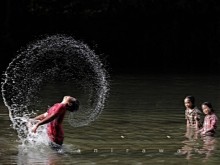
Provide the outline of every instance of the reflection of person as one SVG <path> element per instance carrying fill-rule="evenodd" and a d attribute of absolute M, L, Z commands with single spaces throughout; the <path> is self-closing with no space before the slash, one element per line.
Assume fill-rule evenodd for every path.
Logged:
<path fill-rule="evenodd" d="M 32 130 L 35 134 L 39 126 L 44 124 L 49 123 L 47 126 L 47 131 L 49 138 L 51 142 L 50 144 L 52 147 L 55 146 L 61 146 L 63 142 L 64 136 L 64 132 L 62 126 L 62 122 L 64 118 L 66 110 L 71 111 L 69 112 L 77 111 L 79 107 L 79 102 L 76 98 L 69 96 L 64 96 L 64 97 L 61 103 L 57 103 L 52 106 L 47 112 L 40 115 L 34 118 L 34 120 L 37 120 L 37 123 L 33 126 Z"/>
<path fill-rule="evenodd" d="M 202 105 L 203 113 L 206 115 L 204 119 L 203 128 L 198 131 L 199 134 L 200 132 L 202 136 L 214 136 L 215 132 L 216 132 L 217 124 L 218 119 L 211 104 L 212 103 L 206 102 L 205 101 Z"/>
<path fill-rule="evenodd" d="M 190 140 L 188 139 L 181 142 L 185 145 L 180 149 L 178 149 L 178 154 L 183 155 L 187 156 L 186 157 L 186 159 L 191 159 L 191 155 L 192 156 L 195 149 L 195 145 L 196 147 L 195 142 L 195 141 L 191 139 Z"/>
<path fill-rule="evenodd" d="M 216 147 L 216 142 L 215 137 L 211 136 L 201 136 L 201 140 L 200 138 L 199 139 L 196 132 L 194 131 L 192 131 L 192 134 L 188 133 L 188 134 L 186 133 L 187 140 L 183 140 L 185 141 L 181 142 L 185 145 L 180 149 L 178 150 L 178 154 L 185 155 L 188 160 L 192 158 L 193 156 L 197 156 L 197 154 L 205 155 L 204 161 L 208 159 L 214 152 Z M 202 141 L 201 145 L 203 146 L 198 145 L 202 139 Z M 189 130 L 191 130 L 190 127 Z"/>
<path fill-rule="evenodd" d="M 216 141 L 215 137 L 211 136 L 201 136 L 201 139 L 198 139 L 194 137 L 188 139 L 183 141 L 184 146 L 176 152 L 179 154 L 184 155 L 185 155 L 188 160 L 192 158 L 194 156 L 198 157 L 198 155 L 196 154 L 205 155 L 204 160 L 204 161 L 208 159 L 211 155 L 213 155 L 216 149 Z M 200 143 L 201 141 L 202 139 L 202 143 Z M 200 144 L 202 145 L 199 145 Z"/>
<path fill-rule="evenodd" d="M 185 112 L 185 116 L 187 128 L 189 127 L 199 129 L 201 126 L 200 118 L 201 112 L 195 105 L 195 98 L 192 96 L 186 96 L 186 98 L 184 100 L 184 104 L 186 108 Z"/>
<path fill-rule="evenodd" d="M 205 160 L 209 158 L 213 153 L 215 150 L 216 146 L 216 142 L 215 137 L 209 136 L 204 136 L 202 137 L 203 143 L 203 148 L 198 150 L 197 152 L 200 154 L 205 154 L 206 156 L 205 155 Z"/>

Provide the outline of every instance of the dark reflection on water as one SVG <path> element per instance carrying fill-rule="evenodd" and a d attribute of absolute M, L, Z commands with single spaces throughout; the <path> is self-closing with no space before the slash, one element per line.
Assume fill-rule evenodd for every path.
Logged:
<path fill-rule="evenodd" d="M 179 155 L 185 155 L 187 160 L 193 159 L 196 156 L 198 156 L 202 158 L 203 162 L 206 162 L 215 152 L 217 145 L 218 145 L 217 142 L 218 141 L 216 137 L 208 136 L 201 136 L 198 134 L 194 128 L 186 128 L 186 132 L 185 136 L 186 138 L 183 142 L 182 140 L 183 145 L 182 148 L 177 151 Z"/>
<path fill-rule="evenodd" d="M 214 154 L 217 146 L 217 140 L 213 137 L 206 136 L 208 137 L 203 137 L 202 140 L 203 140 L 203 144 L 202 148 L 198 150 L 198 153 L 201 154 L 205 154 L 205 160 L 206 160 Z"/>
<path fill-rule="evenodd" d="M 11 129 L 7 110 L 2 103 L 0 107 L 0 132 L 1 136 L 0 161 L 3 164 L 70 164 L 78 163 L 83 164 L 166 164 L 200 164 L 204 162 L 207 164 L 217 164 L 220 160 L 219 156 L 220 152 L 219 147 L 219 133 L 213 138 L 202 138 L 193 133 L 193 130 L 186 130 L 185 124 L 183 100 L 186 95 L 191 94 L 195 96 L 198 108 L 203 101 L 208 101 L 212 102 L 218 116 L 220 116 L 220 79 L 218 76 L 168 75 L 123 75 L 112 76 L 110 96 L 104 111 L 96 121 L 87 126 L 79 128 L 74 128 L 69 126 L 67 120 L 64 123 L 65 135 L 64 148 L 63 153 L 56 153 L 45 146 L 34 148 L 22 149 L 18 140 L 15 131 Z M 53 96 L 47 90 L 44 102 L 54 102 L 49 99 L 60 92 L 57 88 L 53 91 Z M 219 132 L 219 123 L 217 131 Z"/>

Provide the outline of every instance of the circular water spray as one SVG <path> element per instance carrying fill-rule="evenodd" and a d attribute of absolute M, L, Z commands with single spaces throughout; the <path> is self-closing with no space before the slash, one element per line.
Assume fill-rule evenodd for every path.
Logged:
<path fill-rule="evenodd" d="M 19 137 L 25 137 L 27 134 L 27 130 L 26 123 L 30 116 L 36 113 L 36 106 L 40 101 L 41 99 L 39 94 L 44 86 L 45 86 L 49 83 L 62 83 L 62 85 L 71 87 L 67 94 L 77 97 L 81 103 L 80 110 L 74 113 L 69 113 L 68 119 L 70 125 L 74 127 L 78 127 L 86 125 L 95 120 L 103 110 L 109 88 L 108 87 L 107 75 L 106 71 L 97 55 L 85 44 L 76 40 L 72 37 L 64 35 L 54 35 L 52 36 L 48 36 L 42 39 L 29 44 L 26 48 L 22 49 L 9 65 L 4 74 L 5 78 L 2 84 L 2 94 L 5 105 L 8 107 L 10 118 L 14 127 L 18 132 Z"/>

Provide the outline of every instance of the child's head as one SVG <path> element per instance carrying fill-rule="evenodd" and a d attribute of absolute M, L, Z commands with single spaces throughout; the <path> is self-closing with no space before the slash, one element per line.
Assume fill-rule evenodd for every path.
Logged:
<path fill-rule="evenodd" d="M 206 114 L 206 115 L 211 113 L 215 111 L 214 110 L 211 103 L 209 102 L 205 102 L 203 103 L 202 104 L 202 109 L 204 114 Z"/>
<path fill-rule="evenodd" d="M 195 98 L 192 96 L 186 96 L 184 100 L 184 104 L 186 108 L 194 108 L 195 106 Z"/>
<path fill-rule="evenodd" d="M 70 96 L 64 96 L 63 101 L 65 103 L 66 103 L 67 110 L 71 112 L 76 111 L 79 109 L 80 102 L 75 98 Z"/>

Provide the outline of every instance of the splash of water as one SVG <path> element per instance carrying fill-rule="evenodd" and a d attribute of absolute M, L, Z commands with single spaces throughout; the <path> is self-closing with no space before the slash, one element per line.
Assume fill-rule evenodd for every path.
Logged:
<path fill-rule="evenodd" d="M 10 118 L 12 122 L 13 128 L 17 130 L 19 137 L 23 139 L 29 137 L 34 138 L 33 135 L 30 135 L 30 131 L 26 125 L 28 120 L 37 110 L 36 105 L 39 104 L 41 99 L 39 94 L 44 86 L 52 82 L 63 82 L 64 84 L 73 86 L 72 91 L 68 91 L 68 94 L 75 96 L 76 94 L 80 97 L 77 97 L 81 102 L 80 110 L 75 113 L 70 113 L 68 117 L 69 124 L 74 127 L 78 127 L 86 125 L 95 120 L 96 120 L 103 110 L 109 88 L 108 85 L 108 75 L 99 58 L 87 45 L 82 42 L 75 40 L 73 37 L 64 35 L 52 35 L 36 41 L 30 44 L 25 48 L 19 51 L 18 55 L 12 61 L 9 65 L 4 74 L 5 78 L 2 84 L 2 94 L 4 102 L 8 109 Z"/>

